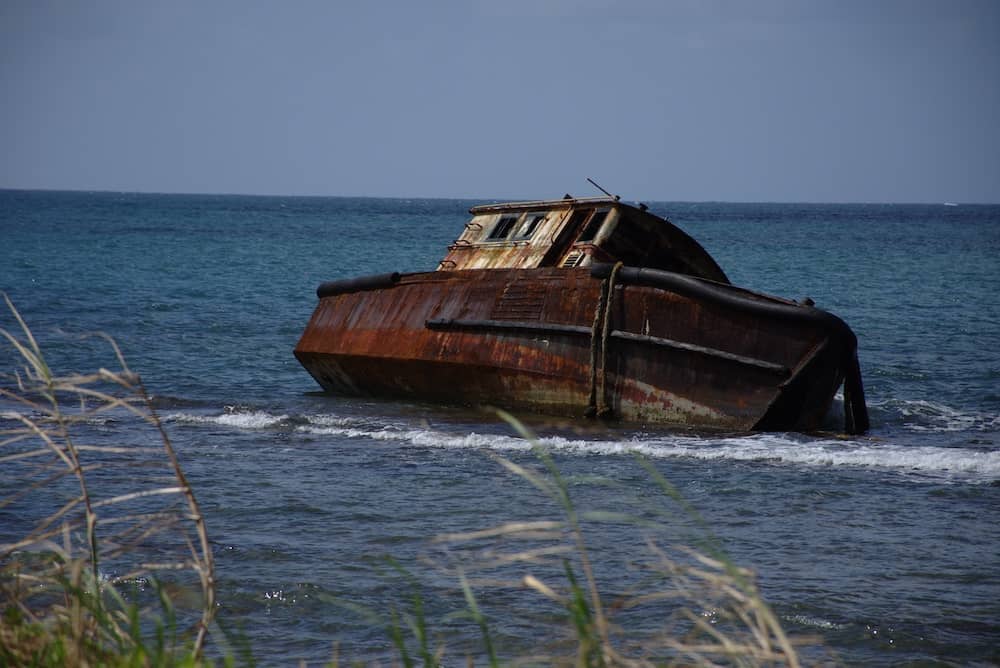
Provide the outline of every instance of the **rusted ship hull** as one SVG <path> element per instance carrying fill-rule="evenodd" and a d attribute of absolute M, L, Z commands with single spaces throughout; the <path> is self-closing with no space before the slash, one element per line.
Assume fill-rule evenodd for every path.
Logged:
<path fill-rule="evenodd" d="M 486 405 L 558 415 L 600 414 L 628 421 L 666 423 L 732 430 L 812 430 L 819 427 L 841 382 L 845 388 L 846 431 L 863 433 L 868 427 L 853 332 L 841 320 L 824 311 L 719 283 L 659 270 L 596 265 L 584 268 L 478 269 L 387 275 L 324 284 L 319 290 L 320 301 L 294 352 L 297 358 L 323 388 L 338 393 L 408 398 L 467 405 Z"/>

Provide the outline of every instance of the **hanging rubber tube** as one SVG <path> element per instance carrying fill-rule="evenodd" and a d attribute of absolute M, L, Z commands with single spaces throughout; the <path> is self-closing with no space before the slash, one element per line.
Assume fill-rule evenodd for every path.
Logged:
<path fill-rule="evenodd" d="M 863 434 L 868 431 L 870 425 L 859 362 L 856 354 L 851 357 L 845 370 L 844 386 L 844 397 L 845 429 L 846 433 L 854 435 Z"/>

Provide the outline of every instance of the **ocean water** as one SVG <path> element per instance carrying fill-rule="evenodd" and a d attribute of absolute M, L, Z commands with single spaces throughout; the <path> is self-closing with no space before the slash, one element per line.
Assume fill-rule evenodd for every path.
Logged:
<path fill-rule="evenodd" d="M 462 604 L 458 582 L 440 570 L 434 535 L 485 528 L 510 520 L 559 518 L 558 510 L 498 463 L 496 455 L 538 468 L 528 444 L 494 415 L 475 410 L 323 395 L 291 354 L 315 304 L 315 287 L 324 280 L 374 273 L 431 270 L 467 218 L 468 201 L 0 191 L 0 288 L 14 301 L 58 369 L 85 371 L 115 364 L 109 349 L 79 334 L 100 331 L 111 334 L 151 392 L 206 514 L 218 566 L 220 620 L 248 641 L 263 665 L 329 661 L 336 643 L 342 658 L 387 656 L 389 637 L 350 609 L 356 604 L 387 613 L 410 591 L 390 581 L 383 556 L 390 555 L 422 578 L 430 618 L 454 633 L 452 663 L 464 662 L 461 647 L 475 647 L 478 630 L 447 615 Z M 857 334 L 873 430 L 866 436 L 846 439 L 835 434 L 699 434 L 652 426 L 532 422 L 582 508 L 615 511 L 639 510 L 663 496 L 634 458 L 641 452 L 695 507 L 736 562 L 755 569 L 763 593 L 790 633 L 816 637 L 825 649 L 806 658 L 853 665 L 996 664 L 1000 654 L 1000 206 L 651 203 L 708 248 L 736 285 L 791 298 L 810 297 L 848 322 Z M 485 585 L 476 595 L 494 626 L 501 655 L 535 643 L 533 618 L 553 612 L 549 602 Z M 651 530 L 599 524 L 587 528 L 596 570 L 610 596 L 636 576 L 629 566 L 644 552 Z M 691 520 L 682 513 L 661 522 L 655 541 L 682 541 L 691 535 Z M 7 513 L 0 524 L 0 542 L 25 528 Z M 126 438 L 129 425 L 109 426 L 107 438 Z M 15 328 L 11 315 L 2 313 L 0 326 Z M 657 619 L 625 618 L 641 628 Z M 0 494 L 9 477 L 0 464 Z M 4 372 L 14 363 L 4 348 Z"/>

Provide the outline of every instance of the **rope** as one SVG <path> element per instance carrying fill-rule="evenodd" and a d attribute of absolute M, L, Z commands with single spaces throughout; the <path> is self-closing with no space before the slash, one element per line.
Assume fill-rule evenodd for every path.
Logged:
<path fill-rule="evenodd" d="M 613 409 L 607 405 L 606 372 L 609 338 L 611 330 L 612 309 L 614 298 L 614 291 L 618 273 L 623 266 L 623 262 L 616 262 L 608 278 L 602 282 L 601 293 L 595 313 L 591 336 L 591 389 L 586 416 L 606 418 L 612 415 Z"/>
<path fill-rule="evenodd" d="M 601 285 L 601 290 L 595 312 L 592 326 L 590 352 L 590 393 L 588 401 L 588 406 L 584 415 L 589 418 L 596 417 L 597 413 L 596 401 L 598 364 L 598 345 L 601 340 L 600 333 L 600 328 L 603 322 L 603 316 L 607 294 L 608 281 L 606 278 Z"/>
<path fill-rule="evenodd" d="M 617 275 L 624 263 L 618 261 L 614 266 L 608 279 L 607 294 L 604 313 L 602 337 L 601 352 L 600 390 L 598 394 L 598 408 L 597 413 L 598 417 L 609 417 L 613 412 L 612 408 L 606 405 L 607 398 L 606 387 L 608 344 L 611 327 L 612 308 L 614 296 L 614 292 Z"/>

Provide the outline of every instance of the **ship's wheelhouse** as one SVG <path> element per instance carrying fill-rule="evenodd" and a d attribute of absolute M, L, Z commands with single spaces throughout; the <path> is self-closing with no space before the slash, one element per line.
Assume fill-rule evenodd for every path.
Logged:
<path fill-rule="evenodd" d="M 584 267 L 594 263 L 621 262 L 629 266 L 646 267 L 678 272 L 727 283 L 725 275 L 704 249 L 689 236 L 666 220 L 647 212 L 644 207 L 634 207 L 612 198 L 566 198 L 555 200 L 479 206 L 470 209 L 471 218 L 460 237 L 449 246 L 447 255 L 439 264 L 438 270 L 561 267 L 565 268 Z"/>

